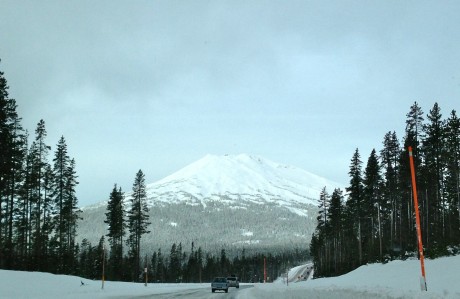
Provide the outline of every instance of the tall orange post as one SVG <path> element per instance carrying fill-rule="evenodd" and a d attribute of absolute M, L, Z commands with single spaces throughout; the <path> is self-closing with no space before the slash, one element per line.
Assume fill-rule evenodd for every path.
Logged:
<path fill-rule="evenodd" d="M 418 205 L 418 201 L 416 185 L 415 172 L 413 159 L 412 148 L 410 145 L 408 148 L 409 153 L 410 165 L 412 181 L 413 195 L 414 205 L 416 220 L 416 227 L 418 242 L 418 246 L 420 258 L 422 276 L 421 281 L 421 290 L 427 291 L 426 277 L 425 274 L 424 259 L 422 239 L 419 211 Z"/>

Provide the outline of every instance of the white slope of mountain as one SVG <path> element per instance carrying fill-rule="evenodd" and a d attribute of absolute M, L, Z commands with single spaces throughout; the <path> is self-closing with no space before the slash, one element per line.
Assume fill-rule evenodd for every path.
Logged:
<path fill-rule="evenodd" d="M 288 247 L 293 248 L 306 246 L 315 227 L 317 209 L 316 205 L 321 190 L 325 185 L 330 192 L 340 185 L 295 167 L 279 164 L 257 156 L 243 154 L 219 156 L 208 155 L 161 180 L 146 186 L 151 224 L 149 230 L 153 232 L 143 238 L 143 246 L 148 250 L 164 249 L 168 250 L 173 242 L 187 244 L 194 242 L 209 251 L 225 248 L 235 251 L 250 244 L 253 250 L 265 250 Z M 78 227 L 78 238 L 85 238 L 93 244 L 97 243 L 101 236 L 106 234 L 107 227 L 104 223 L 107 201 L 83 209 L 82 219 Z M 130 201 L 130 193 L 125 193 L 125 209 L 129 209 Z"/>
<path fill-rule="evenodd" d="M 267 201 L 275 201 L 281 205 L 288 205 L 292 202 L 316 205 L 321 189 L 325 186 L 330 190 L 341 185 L 301 169 L 291 166 L 276 163 L 258 156 L 243 154 L 239 155 L 225 155 L 221 156 L 209 155 L 154 183 L 147 185 L 147 192 L 151 205 L 155 201 L 161 201 L 167 203 L 182 201 L 198 204 L 206 205 L 208 200 L 221 200 L 225 199 L 236 203 L 240 199 L 256 202 Z"/>

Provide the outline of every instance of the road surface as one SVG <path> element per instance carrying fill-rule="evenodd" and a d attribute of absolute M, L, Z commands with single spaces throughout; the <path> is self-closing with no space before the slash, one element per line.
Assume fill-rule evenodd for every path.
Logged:
<path fill-rule="evenodd" d="M 240 285 L 239 289 L 233 287 L 229 289 L 228 293 L 217 291 L 214 293 L 211 292 L 211 288 L 209 284 L 209 287 L 198 289 L 183 290 L 175 292 L 162 294 L 158 294 L 146 295 L 135 297 L 131 297 L 129 298 L 142 299 L 150 299 L 148 298 L 157 299 L 171 299 L 178 298 L 185 299 L 183 298 L 190 299 L 205 299 L 209 298 L 228 299 L 236 299 L 238 292 L 248 288 L 252 288 L 252 285 Z M 121 299 L 122 297 L 118 297 Z"/>
<path fill-rule="evenodd" d="M 311 263 L 309 264 L 303 265 L 299 267 L 296 268 L 296 271 L 291 271 L 289 275 L 289 283 L 292 283 L 306 280 L 310 279 L 311 274 L 312 276 L 313 264 Z"/>

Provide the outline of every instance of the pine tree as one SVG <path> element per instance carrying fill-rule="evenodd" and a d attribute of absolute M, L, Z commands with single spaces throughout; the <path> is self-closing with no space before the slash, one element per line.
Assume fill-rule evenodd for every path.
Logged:
<path fill-rule="evenodd" d="M 30 217 L 29 212 L 29 206 L 30 162 L 28 151 L 29 148 L 28 143 L 28 133 L 26 131 L 23 137 L 22 146 L 22 150 L 24 157 L 21 163 L 21 173 L 20 186 L 18 186 L 18 197 L 16 215 L 14 221 L 14 228 L 16 232 L 15 238 L 16 250 L 16 259 L 17 265 L 16 269 L 25 270 L 27 269 L 28 250 L 27 250 L 29 235 L 29 221 Z"/>
<path fill-rule="evenodd" d="M 375 249 L 374 236 L 379 235 L 381 236 L 381 214 L 380 214 L 382 198 L 381 190 L 382 184 L 382 180 L 380 172 L 380 167 L 377 155 L 375 149 L 373 149 L 370 155 L 365 169 L 363 183 L 363 200 L 366 219 L 370 219 L 370 222 L 366 231 L 365 236 L 367 244 L 367 252 L 368 260 L 375 261 L 376 257 Z M 382 259 L 382 241 L 380 236 L 379 241 L 379 255 Z"/>
<path fill-rule="evenodd" d="M 350 169 L 349 173 L 350 177 L 350 186 L 346 188 L 348 195 L 347 207 L 349 219 L 353 225 L 353 227 L 356 232 L 358 244 L 358 262 L 360 266 L 363 262 L 362 241 L 362 230 L 361 223 L 365 216 L 364 214 L 363 199 L 362 171 L 361 169 L 362 163 L 358 149 L 356 149 L 351 161 Z"/>
<path fill-rule="evenodd" d="M 54 200 L 54 204 L 56 208 L 55 215 L 56 233 L 58 248 L 58 255 L 60 262 L 58 263 L 59 267 L 58 272 L 63 272 L 65 267 L 64 265 L 64 261 L 68 247 L 67 249 L 66 220 L 66 210 L 65 205 L 67 197 L 66 190 L 68 176 L 67 175 L 70 164 L 70 159 L 67 152 L 67 145 L 64 137 L 62 135 L 56 147 L 55 155 L 53 159 L 53 192 L 52 196 Z"/>
<path fill-rule="evenodd" d="M 53 246 L 52 251 L 54 251 L 58 260 L 55 271 L 59 273 L 65 273 L 69 274 L 73 272 L 76 264 L 77 257 L 75 254 L 76 246 L 75 242 L 78 222 L 81 212 L 78 207 L 78 200 L 76 196 L 76 187 L 78 184 L 76 172 L 75 160 L 69 158 L 67 150 L 67 145 L 64 137 L 61 136 L 56 148 L 53 160 L 53 168 L 49 167 L 49 195 L 45 205 L 53 208 L 46 216 L 47 230 L 49 234 L 53 228 L 55 231 L 52 242 Z"/>
<path fill-rule="evenodd" d="M 149 210 L 147 206 L 146 199 L 147 199 L 145 183 L 145 177 L 142 171 L 140 169 L 136 175 L 133 187 L 133 192 L 131 196 L 131 206 L 128 212 L 128 229 L 130 234 L 128 238 L 127 243 L 130 248 L 130 256 L 134 264 L 133 266 L 135 273 L 132 274 L 133 278 L 140 274 L 140 250 L 141 238 L 143 234 L 150 233 L 147 228 L 150 224 L 149 219 Z"/>
<path fill-rule="evenodd" d="M 327 219 L 329 204 L 330 197 L 325 187 L 324 186 L 320 193 L 320 197 L 318 201 L 318 214 L 317 218 L 318 228 L 319 229 L 321 230 L 325 228 L 327 224 Z"/>
<path fill-rule="evenodd" d="M 24 137 L 24 132 L 20 122 L 22 122 L 18 115 L 16 101 L 8 97 L 8 85 L 3 72 L 0 71 L 0 267 L 12 268 L 14 259 L 13 237 L 14 215 L 16 209 L 15 204 L 18 196 L 17 192 L 20 186 L 22 179 L 22 160 L 24 160 L 25 152 L 23 151 Z"/>
<path fill-rule="evenodd" d="M 98 245 L 95 249 L 93 253 L 93 255 L 91 259 L 92 260 L 92 264 L 91 275 L 93 279 L 105 279 L 105 266 L 107 263 L 107 257 L 105 245 L 105 240 L 104 236 L 101 236 Z"/>
<path fill-rule="evenodd" d="M 460 243 L 460 120 L 457 116 L 455 110 L 453 110 L 447 122 L 446 129 L 446 146 L 447 156 L 445 184 L 446 192 L 446 198 L 447 204 L 450 208 L 449 219 L 449 231 L 450 239 L 455 243 Z"/>
<path fill-rule="evenodd" d="M 169 277 L 169 282 L 177 283 L 180 279 L 181 273 L 180 256 L 181 254 L 178 249 L 178 246 L 174 243 L 171 248 L 170 252 L 169 263 L 168 271 Z"/>
<path fill-rule="evenodd" d="M 158 282 L 165 282 L 166 280 L 166 270 L 164 258 L 162 254 L 161 250 L 159 247 L 157 254 L 157 261 L 156 272 L 155 276 L 156 276 Z"/>
<path fill-rule="evenodd" d="M 35 131 L 35 138 L 30 151 L 32 158 L 32 184 L 31 197 L 30 199 L 32 203 L 31 216 L 33 259 L 33 268 L 37 270 L 45 270 L 46 264 L 45 262 L 47 258 L 42 256 L 42 252 L 46 252 L 46 247 L 47 245 L 45 241 L 46 237 L 42 231 L 43 219 L 43 215 L 47 213 L 44 208 L 45 197 L 44 199 L 46 171 L 48 167 L 48 154 L 51 147 L 47 145 L 45 141 L 47 133 L 44 120 L 40 120 Z"/>
<path fill-rule="evenodd" d="M 383 231 L 387 231 L 389 236 L 387 247 L 389 248 L 393 248 L 395 241 L 395 237 L 399 210 L 397 208 L 400 201 L 399 180 L 400 162 L 401 151 L 396 132 L 389 132 L 385 135 L 383 143 L 384 147 L 381 151 L 380 158 L 381 156 L 381 163 L 384 174 L 384 180 L 382 194 L 383 198 L 380 207 L 382 213 L 384 218 L 389 217 L 387 224 L 383 223 Z"/>
<path fill-rule="evenodd" d="M 66 260 L 64 265 L 66 268 L 66 273 L 72 274 L 73 269 L 75 265 L 76 259 L 75 252 L 77 243 L 75 241 L 77 235 L 77 231 L 78 221 L 80 218 L 81 211 L 78 207 L 78 200 L 76 196 L 76 187 L 78 183 L 77 178 L 75 167 L 75 160 L 71 159 L 65 173 L 66 177 L 65 193 L 64 210 L 64 215 L 66 238 L 65 236 L 66 244 L 65 246 L 66 250 L 65 254 L 66 256 Z"/>
<path fill-rule="evenodd" d="M 420 145 L 423 140 L 422 136 L 423 130 L 423 112 L 416 102 L 410 107 L 410 111 L 407 115 L 404 142 L 399 158 L 398 184 L 397 191 L 394 192 L 396 201 L 396 205 L 394 217 L 394 242 L 392 246 L 394 253 L 402 254 L 407 251 L 412 249 L 416 246 L 415 229 L 415 220 L 413 216 L 414 211 L 412 198 L 411 173 L 409 165 L 409 160 L 408 147 L 411 146 L 413 150 L 413 156 L 416 175 L 418 183 L 420 210 L 422 211 L 421 216 L 427 215 L 421 219 L 423 232 L 430 230 L 429 219 L 428 200 L 427 196 L 421 196 L 421 190 L 426 190 L 426 181 L 424 178 L 423 152 Z M 428 244 L 428 234 L 425 234 L 424 244 Z"/>
<path fill-rule="evenodd" d="M 440 108 L 436 102 L 427 117 L 429 121 L 424 127 L 425 136 L 422 149 L 424 155 L 425 177 L 427 189 L 427 193 L 430 203 L 428 206 L 430 214 L 430 222 L 436 224 L 432 226 L 430 237 L 433 242 L 445 244 L 444 239 L 446 235 L 446 213 L 447 209 L 444 188 L 445 150 L 444 144 L 445 138 L 445 129 Z"/>
<path fill-rule="evenodd" d="M 413 152 L 415 157 L 417 154 L 417 150 L 419 147 L 422 132 L 423 128 L 423 112 L 421 108 L 416 101 L 410 108 L 409 114 L 406 114 L 407 119 L 406 120 L 406 137 L 413 148 Z"/>
<path fill-rule="evenodd" d="M 343 273 L 344 254 L 343 241 L 344 237 L 343 230 L 344 220 L 344 216 L 343 195 L 340 189 L 336 188 L 331 195 L 330 204 L 328 211 L 328 215 L 329 223 L 328 221 L 330 243 L 332 247 L 331 249 L 332 253 L 331 254 L 332 258 L 331 265 L 331 275 L 338 275 Z"/>
<path fill-rule="evenodd" d="M 110 247 L 111 245 L 109 262 L 112 276 L 114 280 L 121 280 L 123 275 L 123 269 L 122 265 L 123 259 L 123 238 L 125 234 L 125 228 L 126 226 L 124 216 L 124 211 L 123 200 L 124 196 L 121 187 L 117 189 L 117 185 L 115 184 L 110 196 L 107 207 L 106 220 L 104 221 L 108 226 L 108 234 L 106 235 L 109 239 Z"/>

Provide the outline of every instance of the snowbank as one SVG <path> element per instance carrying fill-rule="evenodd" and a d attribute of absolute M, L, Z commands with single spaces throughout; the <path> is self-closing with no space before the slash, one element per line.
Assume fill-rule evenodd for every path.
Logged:
<path fill-rule="evenodd" d="M 418 260 L 394 261 L 384 265 L 380 264 L 374 264 L 360 267 L 354 271 L 340 277 L 309 280 L 296 283 L 290 283 L 288 287 L 280 280 L 274 283 L 260 284 L 255 284 L 253 288 L 239 289 L 236 299 L 267 299 L 328 298 L 410 298 L 460 298 L 460 286 L 458 274 L 460 267 L 460 256 L 442 258 L 434 260 L 426 260 L 426 269 L 428 292 L 420 291 L 420 264 Z M 0 298 L 61 298 L 65 299 L 76 298 L 108 298 L 112 297 L 125 298 L 175 292 L 194 289 L 209 288 L 209 284 L 149 284 L 146 288 L 143 284 L 119 282 L 106 282 L 103 291 L 101 287 L 101 281 L 92 281 L 73 276 L 57 275 L 45 273 L 0 270 Z"/>
<path fill-rule="evenodd" d="M 33 298 L 38 299 L 45 298 L 80 299 L 112 298 L 116 296 L 117 298 L 141 296 L 166 293 L 184 290 L 195 289 L 209 287 L 209 284 L 150 284 L 147 286 L 141 283 L 116 282 L 106 281 L 103 290 L 101 281 L 93 281 L 73 276 L 57 275 L 47 273 L 0 270 L 0 298 L 5 299 L 29 299 Z M 85 283 L 82 286 L 81 282 Z"/>
<path fill-rule="evenodd" d="M 460 298 L 460 286 L 458 272 L 460 268 L 460 256 L 440 258 L 435 260 L 425 260 L 425 264 L 428 292 L 422 292 L 420 286 L 420 264 L 419 260 L 394 261 L 387 264 L 374 264 L 363 266 L 347 274 L 338 277 L 309 280 L 296 283 L 290 283 L 288 287 L 280 281 L 274 284 L 258 285 L 242 294 L 237 299 L 267 298 L 265 299 L 278 298 L 292 299 L 303 298 L 421 298 Z"/>

